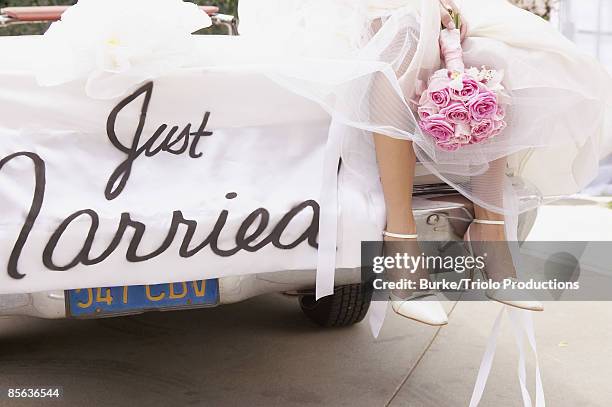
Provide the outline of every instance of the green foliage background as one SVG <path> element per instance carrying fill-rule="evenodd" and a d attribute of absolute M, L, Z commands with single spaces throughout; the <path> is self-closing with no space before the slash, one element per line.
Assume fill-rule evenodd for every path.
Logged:
<path fill-rule="evenodd" d="M 0 0 L 0 8 L 8 7 L 27 6 L 67 5 L 75 4 L 77 0 Z M 49 24 L 25 24 L 0 28 L 0 35 L 14 35 L 37 34 L 43 33 Z M 219 6 L 222 13 L 236 15 L 236 12 L 238 0 L 191 0 L 194 2 L 201 5 L 214 5 Z"/>

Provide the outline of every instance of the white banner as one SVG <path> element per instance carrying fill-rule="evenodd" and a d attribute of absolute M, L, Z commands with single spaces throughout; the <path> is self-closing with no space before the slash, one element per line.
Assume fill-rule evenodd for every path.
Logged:
<path fill-rule="evenodd" d="M 28 72 L 3 72 L 0 76 L 0 208 L 2 215 L 0 226 L 0 293 L 10 293 L 106 286 L 153 284 L 286 270 L 312 270 L 316 268 L 322 179 L 336 174 L 323 174 L 323 165 L 331 118 L 316 105 L 286 91 L 261 75 L 248 69 L 205 71 L 195 69 L 140 85 L 122 98 L 105 102 L 85 97 L 82 82 L 53 87 L 39 87 Z M 342 149 L 343 164 L 339 173 L 339 220 L 337 268 L 359 267 L 361 239 L 379 239 L 384 217 L 383 201 L 377 176 L 371 138 L 365 133 L 344 139 Z"/>

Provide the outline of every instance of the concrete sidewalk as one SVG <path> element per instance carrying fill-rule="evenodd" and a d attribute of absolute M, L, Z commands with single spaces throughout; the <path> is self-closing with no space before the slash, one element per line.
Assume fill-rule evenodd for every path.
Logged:
<path fill-rule="evenodd" d="M 606 303 L 546 303 L 546 312 L 535 316 L 537 342 L 547 404 L 556 407 L 594 406 L 607 407 L 612 406 L 612 329 L 612 307 Z M 492 325 L 501 306 L 491 303 L 463 303 L 458 304 L 452 314 L 449 326 L 441 330 L 428 351 L 392 402 L 391 406 L 431 407 L 468 406 L 479 366 Z M 504 322 L 493 367 L 481 406 L 522 406 L 521 396 L 517 375 L 518 352 L 507 315 Z M 533 398 L 535 376 L 532 356 L 528 355 L 528 384 Z"/>

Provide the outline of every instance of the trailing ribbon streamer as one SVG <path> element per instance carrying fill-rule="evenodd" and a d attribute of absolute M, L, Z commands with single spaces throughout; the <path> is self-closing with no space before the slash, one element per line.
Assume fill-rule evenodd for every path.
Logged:
<path fill-rule="evenodd" d="M 536 402 L 535 407 L 545 407 L 545 400 L 542 380 L 537 351 L 535 336 L 534 326 L 531 312 L 508 307 L 508 313 L 513 325 L 515 337 L 520 354 L 519 361 L 519 378 L 525 407 L 532 407 L 531 399 L 525 383 L 526 371 L 523 343 L 523 333 L 527 338 L 528 342 L 534 354 L 535 358 Z"/>
<path fill-rule="evenodd" d="M 481 362 L 475 385 L 469 407 L 477 407 L 479 404 L 485 389 L 492 365 L 497 345 L 497 340 L 499 336 L 502 318 L 505 307 L 502 308 L 496 319 L 489 337 L 483 358 Z"/>
<path fill-rule="evenodd" d="M 374 338 L 378 338 L 385 320 L 388 306 L 388 301 L 373 301 L 370 306 L 368 316 L 369 325 Z"/>
<path fill-rule="evenodd" d="M 316 300 L 334 293 L 338 228 L 338 170 L 340 162 L 343 134 L 346 126 L 332 117 L 326 148 L 323 167 L 323 177 L 320 198 L 320 208 L 318 252 L 316 282 Z"/>
<path fill-rule="evenodd" d="M 533 350 L 536 363 L 535 369 L 536 381 L 536 400 L 535 407 L 545 407 L 545 400 L 539 364 L 535 338 L 535 334 L 531 312 L 518 309 L 512 307 L 504 306 L 498 315 L 491 331 L 479 370 L 469 407 L 477 407 L 482 398 L 490 372 L 495 354 L 498 339 L 501 329 L 501 322 L 503 317 L 504 311 L 508 312 L 511 321 L 519 352 L 518 375 L 524 407 L 532 407 L 532 402 L 526 386 L 526 371 L 525 354 L 523 344 L 523 335 L 527 336 L 531 349 Z"/>

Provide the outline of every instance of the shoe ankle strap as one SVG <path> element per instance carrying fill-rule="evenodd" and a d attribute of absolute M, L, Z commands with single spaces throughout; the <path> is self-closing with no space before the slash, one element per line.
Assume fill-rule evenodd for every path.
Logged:
<path fill-rule="evenodd" d="M 399 234 L 386 231 L 383 231 L 383 236 L 387 237 L 391 237 L 393 238 L 411 240 L 418 239 L 418 235 L 416 234 Z"/>
<path fill-rule="evenodd" d="M 475 219 L 474 218 L 473 223 L 477 224 L 492 225 L 505 225 L 505 221 L 499 221 L 487 220 Z"/>

